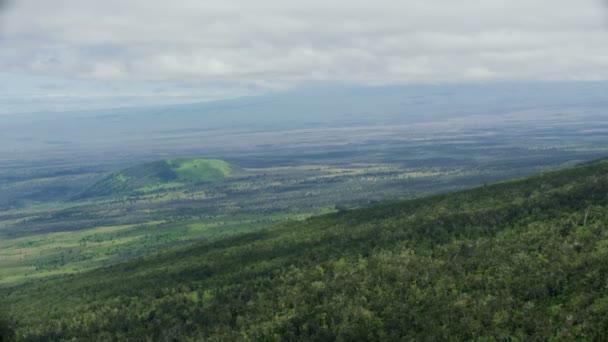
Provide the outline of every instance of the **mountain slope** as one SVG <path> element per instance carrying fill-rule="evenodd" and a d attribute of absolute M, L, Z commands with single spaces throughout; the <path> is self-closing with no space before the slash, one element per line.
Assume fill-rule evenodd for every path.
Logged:
<path fill-rule="evenodd" d="M 171 159 L 159 161 L 138 165 L 113 174 L 95 184 L 78 196 L 78 198 L 84 198 L 131 194 L 137 192 L 146 192 L 156 190 L 165 187 L 178 186 L 189 183 L 193 183 L 215 181 L 231 176 L 240 171 L 238 168 L 222 160 L 202 159 L 190 159 L 183 158 L 179 159 Z"/>
<path fill-rule="evenodd" d="M 470 190 L 364 210 L 344 211 L 229 239 L 179 249 L 84 274 L 30 283 L 0 291 L 0 305 L 16 320 L 17 335 L 24 339 L 141 339 L 147 336 L 157 339 L 254 340 L 569 340 L 578 339 L 605 340 L 608 322 L 608 162 L 598 163 Z"/>

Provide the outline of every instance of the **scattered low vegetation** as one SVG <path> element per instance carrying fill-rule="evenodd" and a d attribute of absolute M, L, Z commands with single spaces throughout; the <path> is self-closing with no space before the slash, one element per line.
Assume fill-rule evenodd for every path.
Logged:
<path fill-rule="evenodd" d="M 339 210 L 358 208 L 436 193 L 462 189 L 486 182 L 524 175 L 538 169 L 536 158 L 518 155 L 513 168 L 507 167 L 479 169 L 476 163 L 461 158 L 458 163 L 440 156 L 452 152 L 430 147 L 425 150 L 426 160 L 417 159 L 418 153 L 405 156 L 393 151 L 382 157 L 387 160 L 408 159 L 392 163 L 366 163 L 353 161 L 351 153 L 339 158 L 335 152 L 297 157 L 293 155 L 239 160 L 249 168 L 240 168 L 226 162 L 206 159 L 176 159 L 160 162 L 138 164 L 109 176 L 101 175 L 98 180 L 82 185 L 82 189 L 104 189 L 97 193 L 112 190 L 107 181 L 128 185 L 136 189 L 130 192 L 70 200 L 68 196 L 28 207 L 0 212 L 0 285 L 14 285 L 27 280 L 81 272 L 154 252 L 165 247 L 219 239 L 238 234 L 259 230 L 276 224 Z M 61 179 L 67 171 L 53 172 L 45 168 L 31 175 L 30 183 L 19 181 L 19 185 L 36 187 L 36 175 Z M 559 156 L 552 151 L 541 160 L 546 165 L 560 165 L 563 159 L 571 160 L 572 155 Z M 161 170 L 170 170 L 172 176 L 163 178 Z M 0 198 L 12 195 L 0 191 Z M 314 164 L 315 159 L 326 164 Z M 288 166 L 275 166 L 286 162 Z M 206 179 L 196 183 L 193 179 Z M 369 157 L 361 155 L 361 161 Z"/>

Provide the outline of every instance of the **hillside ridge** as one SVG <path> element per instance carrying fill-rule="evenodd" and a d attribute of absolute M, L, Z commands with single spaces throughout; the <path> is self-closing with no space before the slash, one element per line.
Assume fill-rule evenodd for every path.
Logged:
<path fill-rule="evenodd" d="M 171 187 L 178 187 L 192 183 L 211 182 L 232 176 L 239 173 L 241 169 L 222 160 L 211 159 L 176 158 L 157 161 L 136 165 L 112 174 L 97 182 L 77 196 L 76 199 L 99 197 L 140 194 Z"/>
<path fill-rule="evenodd" d="M 0 291 L 0 303 L 17 321 L 17 335 L 24 339 L 71 339 L 86 336 L 98 339 L 129 339 L 145 337 L 215 340 L 502 340 L 506 339 L 531 340 L 604 340 L 608 325 L 608 228 L 608 161 L 591 164 L 467 190 L 366 209 L 346 210 L 231 238 L 168 250 L 154 255 L 82 274 L 33 282 Z"/>

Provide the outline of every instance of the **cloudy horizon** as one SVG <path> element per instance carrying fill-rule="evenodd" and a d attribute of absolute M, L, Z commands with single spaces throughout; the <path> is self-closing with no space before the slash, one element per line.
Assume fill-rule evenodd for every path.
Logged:
<path fill-rule="evenodd" d="M 11 2 L 2 10 L 0 26 L 1 69 L 0 97 L 6 101 L 13 99 L 12 105 L 18 112 L 20 103 L 36 98 L 89 99 L 97 97 L 104 101 L 109 98 L 170 99 L 174 102 L 233 97 L 292 87 L 309 82 L 342 82 L 362 85 L 461 82 L 608 80 L 608 57 L 606 14 L 600 0 L 565 1 L 534 0 L 518 1 L 494 0 L 469 0 L 457 2 L 442 0 L 414 1 L 379 0 L 374 2 L 335 0 L 330 3 L 316 0 L 301 2 L 280 0 L 244 1 L 205 1 L 183 0 L 170 2 L 153 0 L 109 1 L 58 0 L 51 2 L 20 0 Z"/>

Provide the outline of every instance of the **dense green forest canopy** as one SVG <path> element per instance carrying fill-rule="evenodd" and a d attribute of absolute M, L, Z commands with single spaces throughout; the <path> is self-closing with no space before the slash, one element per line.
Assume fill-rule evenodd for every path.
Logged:
<path fill-rule="evenodd" d="M 231 340 L 541 340 L 606 340 L 608 325 L 608 161 L 601 162 L 469 190 L 372 208 L 340 212 L 217 241 L 177 248 L 121 264 L 84 273 L 36 281 L 0 290 L 0 306 L 10 317 L 18 338 L 25 340 L 79 340 L 146 339 L 226 341 Z"/>

